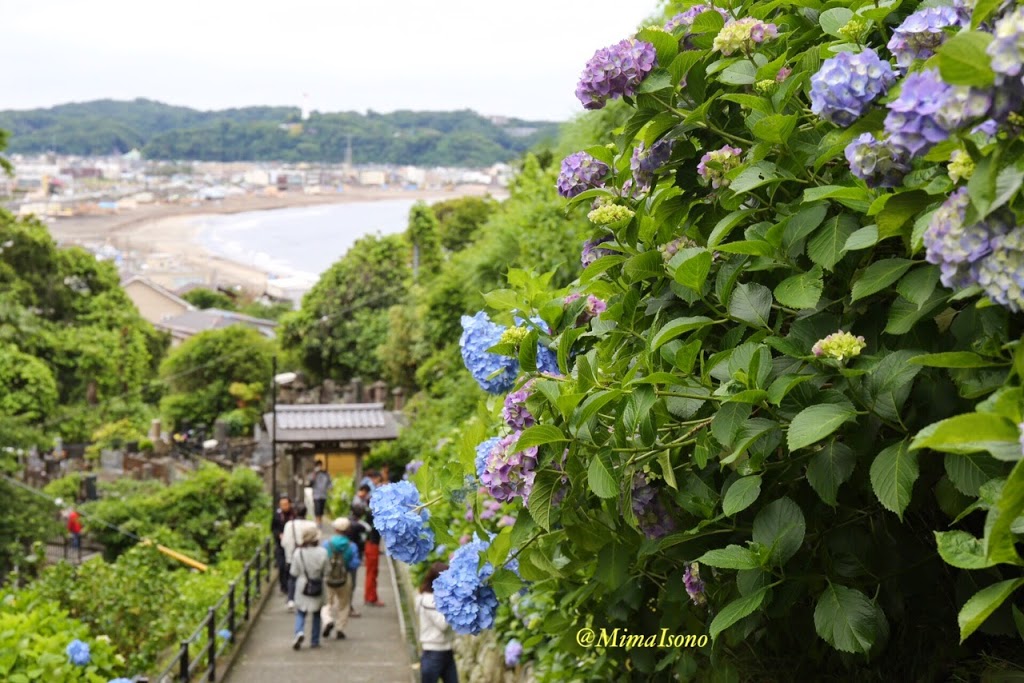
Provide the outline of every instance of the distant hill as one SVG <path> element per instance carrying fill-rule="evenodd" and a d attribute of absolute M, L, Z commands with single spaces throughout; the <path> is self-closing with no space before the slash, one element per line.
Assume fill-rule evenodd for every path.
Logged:
<path fill-rule="evenodd" d="M 9 151 L 13 153 L 38 153 L 52 150 L 62 154 L 93 155 L 123 153 L 137 147 L 149 159 L 226 161 L 343 162 L 348 134 L 352 136 L 353 163 L 385 163 L 430 166 L 483 166 L 512 159 L 540 142 L 555 138 L 559 124 L 554 122 L 485 117 L 469 110 L 446 112 L 397 111 L 389 114 L 345 112 L 313 114 L 303 123 L 298 107 L 251 107 L 213 111 L 201 111 L 139 98 L 133 101 L 101 100 L 61 105 L 46 109 L 0 111 L 0 128 L 11 132 Z"/>

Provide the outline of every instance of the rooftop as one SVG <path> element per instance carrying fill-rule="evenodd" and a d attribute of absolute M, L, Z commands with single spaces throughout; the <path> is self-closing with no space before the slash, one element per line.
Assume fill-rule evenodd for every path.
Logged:
<path fill-rule="evenodd" d="M 398 436 L 398 425 L 392 413 L 386 410 L 383 403 L 345 404 L 277 405 L 277 441 L 281 443 L 314 442 L 365 441 L 392 440 Z M 263 415 L 269 435 L 273 439 L 274 423 L 274 412 Z"/>

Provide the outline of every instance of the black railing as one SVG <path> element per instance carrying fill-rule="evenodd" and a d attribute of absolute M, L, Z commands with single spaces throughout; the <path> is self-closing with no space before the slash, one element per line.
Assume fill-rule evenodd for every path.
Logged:
<path fill-rule="evenodd" d="M 265 588 L 271 588 L 271 569 L 274 555 L 271 539 L 267 538 L 247 564 L 238 578 L 230 583 L 228 591 L 212 606 L 196 630 L 185 640 L 181 642 L 178 652 L 155 679 L 155 683 L 191 683 L 197 675 L 201 680 L 213 683 L 217 681 L 217 660 L 235 640 L 236 628 L 248 622 L 251 617 L 251 608 L 260 598 Z M 227 630 L 227 637 L 218 639 L 218 633 Z M 237 595 L 240 588 L 243 595 Z"/>

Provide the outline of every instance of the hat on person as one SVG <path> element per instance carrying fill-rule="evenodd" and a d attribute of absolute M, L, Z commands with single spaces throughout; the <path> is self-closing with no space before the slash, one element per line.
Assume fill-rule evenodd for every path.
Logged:
<path fill-rule="evenodd" d="M 349 519 L 345 517 L 339 517 L 332 522 L 332 527 L 336 532 L 343 533 L 349 530 L 351 523 Z"/>
<path fill-rule="evenodd" d="M 302 529 L 301 538 L 302 545 L 306 545 L 316 543 L 319 541 L 320 533 L 318 529 L 314 526 L 306 526 Z"/>

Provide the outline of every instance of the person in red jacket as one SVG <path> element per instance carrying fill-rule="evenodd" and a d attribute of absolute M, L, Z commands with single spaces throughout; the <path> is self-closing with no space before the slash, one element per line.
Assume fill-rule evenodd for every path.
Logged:
<path fill-rule="evenodd" d="M 67 519 L 67 528 L 71 536 L 71 540 L 72 548 L 76 550 L 80 550 L 82 526 L 79 515 L 75 509 L 70 508 Z"/>

